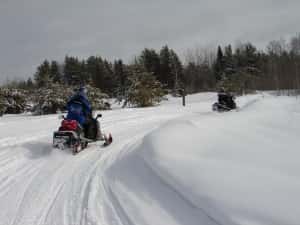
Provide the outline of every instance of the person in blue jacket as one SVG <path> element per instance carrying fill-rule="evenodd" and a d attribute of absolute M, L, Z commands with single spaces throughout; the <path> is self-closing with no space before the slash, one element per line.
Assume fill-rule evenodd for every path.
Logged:
<path fill-rule="evenodd" d="M 80 124 L 83 129 L 83 130 L 85 137 L 94 140 L 100 139 L 102 138 L 102 134 L 101 134 L 99 122 L 98 123 L 97 118 L 93 118 L 91 105 L 87 97 L 87 91 L 85 87 L 80 87 L 73 97 L 71 97 L 68 102 L 67 105 L 68 114 L 66 119 L 71 120 L 75 120 Z"/>
<path fill-rule="evenodd" d="M 92 119 L 92 110 L 91 105 L 87 97 L 87 92 L 86 88 L 82 87 L 80 87 L 76 93 L 69 100 L 67 104 L 67 111 L 68 109 L 67 119 L 71 120 L 75 120 L 83 127 L 85 127 L 88 123 L 90 119 L 91 117 Z"/>

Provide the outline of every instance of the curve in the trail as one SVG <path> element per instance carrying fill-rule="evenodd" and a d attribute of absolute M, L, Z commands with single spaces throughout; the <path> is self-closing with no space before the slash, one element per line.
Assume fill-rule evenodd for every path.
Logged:
<path fill-rule="evenodd" d="M 103 177 L 103 187 L 106 197 L 113 207 L 113 212 L 115 216 L 120 221 L 125 221 L 121 224 L 137 225 L 146 224 L 151 220 L 151 215 L 156 215 L 152 220 L 154 224 L 187 224 L 192 225 L 196 224 L 215 225 L 234 225 L 232 221 L 220 212 L 210 202 L 210 212 L 207 212 L 204 208 L 187 198 L 181 191 L 177 190 L 176 185 L 170 184 L 166 178 L 168 175 L 163 176 L 162 171 L 154 169 L 150 159 L 156 156 L 151 156 L 152 148 L 164 146 L 164 143 L 175 142 L 174 145 L 182 143 L 189 143 L 193 141 L 195 130 L 190 122 L 186 121 L 181 118 L 170 121 L 157 129 L 152 133 L 150 132 L 137 142 L 125 148 L 122 155 L 109 166 Z M 160 140 L 158 142 L 153 138 L 153 134 L 158 136 Z M 180 129 L 183 128 L 184 135 L 182 137 Z M 205 199 L 206 207 L 209 201 Z M 210 213 L 214 208 L 214 214 Z M 182 151 L 184 151 L 184 146 L 182 146 Z M 111 216 L 105 215 L 107 218 Z M 216 219 L 215 215 L 219 215 Z"/>

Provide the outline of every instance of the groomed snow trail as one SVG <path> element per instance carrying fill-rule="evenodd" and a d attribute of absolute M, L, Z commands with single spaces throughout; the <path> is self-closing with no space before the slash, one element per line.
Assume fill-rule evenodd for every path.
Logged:
<path fill-rule="evenodd" d="M 0 225 L 144 225 L 148 224 L 225 225 L 243 224 L 247 225 L 272 224 L 296 225 L 299 218 L 297 208 L 293 210 L 284 206 L 270 207 L 273 195 L 269 194 L 265 200 L 259 189 L 266 193 L 267 189 L 263 185 L 253 184 L 248 188 L 238 182 L 246 182 L 243 172 L 255 182 L 262 180 L 262 184 L 272 185 L 278 201 L 287 200 L 283 191 L 289 191 L 293 196 L 294 200 L 289 199 L 292 206 L 299 197 L 300 184 L 291 177 L 300 178 L 297 165 L 299 161 L 294 157 L 300 155 L 292 150 L 299 142 L 295 135 L 299 130 L 296 124 L 286 126 L 286 122 L 280 121 L 284 118 L 289 121 L 300 122 L 300 109 L 296 104 L 297 100 L 289 98 L 276 98 L 271 96 L 253 95 L 238 99 L 239 111 L 220 114 L 211 112 L 211 105 L 216 99 L 215 93 L 206 93 L 187 97 L 187 107 L 183 108 L 180 104 L 180 99 L 171 99 L 157 107 L 142 109 L 118 109 L 102 112 L 101 126 L 104 131 L 113 133 L 114 143 L 106 149 L 92 143 L 89 148 L 75 156 L 69 152 L 51 148 L 52 134 L 57 128 L 60 122 L 56 115 L 36 117 L 27 115 L 17 116 L 6 116 L 0 119 Z M 286 150 L 290 155 L 285 159 L 281 151 L 284 143 L 289 142 L 290 148 Z M 272 177 L 270 183 L 263 180 L 264 177 Z M 281 181 L 289 185 L 275 186 Z M 267 135 L 263 139 L 257 132 Z M 267 160 L 268 155 L 273 155 L 272 160 Z M 281 169 L 279 158 L 284 165 Z M 237 139 L 237 145 L 232 143 Z M 264 199 L 260 201 L 255 198 Z"/>

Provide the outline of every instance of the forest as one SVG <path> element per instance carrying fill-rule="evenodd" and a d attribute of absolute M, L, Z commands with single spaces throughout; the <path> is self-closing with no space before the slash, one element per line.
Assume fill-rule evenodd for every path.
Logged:
<path fill-rule="evenodd" d="M 36 72 L 27 80 L 12 81 L 0 87 L 0 114 L 9 113 L 21 113 L 25 111 L 32 111 L 38 114 L 54 113 L 64 109 L 67 100 L 76 87 L 84 85 L 89 87 L 91 100 L 95 109 L 110 109 L 109 103 L 104 99 L 115 98 L 125 106 L 133 106 L 142 107 L 154 105 L 160 102 L 164 95 L 169 94 L 176 96 L 206 91 L 216 91 L 221 87 L 237 95 L 248 93 L 258 90 L 289 90 L 293 92 L 298 90 L 300 86 L 300 33 L 287 40 L 283 39 L 270 41 L 264 50 L 260 50 L 253 44 L 249 42 L 241 42 L 232 47 L 232 45 L 219 46 L 214 49 L 208 48 L 201 48 L 189 49 L 183 57 L 179 57 L 175 50 L 165 45 L 158 51 L 154 49 L 146 48 L 129 63 L 124 63 L 123 59 L 108 60 L 99 55 L 81 59 L 76 56 L 65 56 L 63 63 L 55 60 L 46 59 L 36 68 Z"/>

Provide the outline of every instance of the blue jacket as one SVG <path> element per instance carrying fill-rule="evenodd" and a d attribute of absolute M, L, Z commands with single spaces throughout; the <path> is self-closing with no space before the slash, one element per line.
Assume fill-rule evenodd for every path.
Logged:
<path fill-rule="evenodd" d="M 87 97 L 83 91 L 80 91 L 70 98 L 67 104 L 67 111 L 68 109 L 67 119 L 74 120 L 75 120 L 82 125 L 85 123 L 87 116 L 92 114 L 92 111 L 91 106 L 87 98 Z"/>

